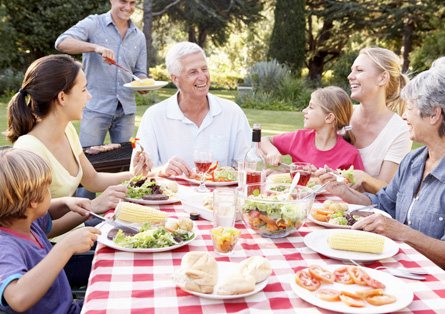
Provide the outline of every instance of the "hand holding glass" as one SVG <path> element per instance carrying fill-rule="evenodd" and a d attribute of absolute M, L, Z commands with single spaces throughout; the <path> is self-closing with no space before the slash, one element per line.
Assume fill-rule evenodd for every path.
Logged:
<path fill-rule="evenodd" d="M 205 193 L 211 191 L 205 187 L 205 175 L 206 173 L 209 169 L 213 161 L 213 156 L 212 151 L 213 150 L 204 148 L 202 149 L 195 149 L 194 152 L 194 162 L 197 170 L 201 175 L 201 181 L 200 186 L 195 191 Z"/>

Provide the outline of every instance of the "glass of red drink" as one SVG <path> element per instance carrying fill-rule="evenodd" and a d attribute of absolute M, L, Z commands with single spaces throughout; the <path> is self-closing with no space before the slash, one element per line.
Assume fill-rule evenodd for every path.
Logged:
<path fill-rule="evenodd" d="M 297 184 L 301 186 L 306 186 L 309 181 L 311 177 L 311 165 L 310 163 L 302 162 L 295 162 L 291 164 L 290 165 L 290 173 L 292 180 L 298 172 L 299 174 L 300 172 L 300 177 L 298 182 Z"/>
<path fill-rule="evenodd" d="M 201 182 L 199 187 L 195 189 L 198 193 L 199 192 L 205 193 L 210 191 L 205 185 L 205 176 L 211 165 L 213 161 L 213 158 L 212 149 L 203 148 L 201 149 L 195 149 L 194 152 L 194 162 L 196 167 L 197 173 L 198 171 L 201 175 Z"/>

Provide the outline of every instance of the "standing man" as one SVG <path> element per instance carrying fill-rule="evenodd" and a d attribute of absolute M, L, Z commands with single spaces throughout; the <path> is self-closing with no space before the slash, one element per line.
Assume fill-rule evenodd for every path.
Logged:
<path fill-rule="evenodd" d="M 241 108 L 234 102 L 209 94 L 210 76 L 204 51 L 196 44 L 189 42 L 182 42 L 173 46 L 166 55 L 166 65 L 171 79 L 178 89 L 177 93 L 169 98 L 147 109 L 142 118 L 137 134 L 141 144 L 150 157 L 155 167 L 150 175 L 165 176 L 177 176 L 182 174 L 189 175 L 192 171 L 194 148 L 212 148 L 214 161 L 218 161 L 220 166 L 231 166 L 233 160 L 243 160 L 251 144 L 251 130 L 247 119 Z"/>
<path fill-rule="evenodd" d="M 82 54 L 84 68 L 87 79 L 87 87 L 92 96 L 84 109 L 80 127 L 80 141 L 83 146 L 102 145 L 109 130 L 111 143 L 119 143 L 128 141 L 134 134 L 136 106 L 134 92 L 122 85 L 131 81 L 131 75 L 106 61 L 106 57 L 116 61 L 120 65 L 129 70 L 142 79 L 146 77 L 147 66 L 146 61 L 146 51 L 145 36 L 134 24 L 130 18 L 135 9 L 136 0 L 110 0 L 111 10 L 103 15 L 91 15 L 78 23 L 59 36 L 55 43 L 56 49 L 71 54 Z"/>

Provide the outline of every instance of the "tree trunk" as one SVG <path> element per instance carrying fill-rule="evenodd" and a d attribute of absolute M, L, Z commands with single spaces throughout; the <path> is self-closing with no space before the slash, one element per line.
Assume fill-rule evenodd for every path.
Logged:
<path fill-rule="evenodd" d="M 308 75 L 308 79 L 312 82 L 319 84 L 321 81 L 322 76 L 324 69 L 324 65 L 327 54 L 328 53 L 320 52 L 315 56 L 309 60 L 308 69 L 309 70 Z"/>
<path fill-rule="evenodd" d="M 203 48 L 207 38 L 207 31 L 203 29 L 200 29 L 199 31 L 197 43 L 201 48 Z"/>
<path fill-rule="evenodd" d="M 153 22 L 153 13 L 152 9 L 153 5 L 152 0 L 144 0 L 143 11 L 143 32 L 145 36 L 146 40 L 147 54 L 147 75 L 149 75 L 149 71 L 150 65 L 154 65 L 155 61 L 153 50 L 152 28 Z"/>
<path fill-rule="evenodd" d="M 413 20 L 409 17 L 406 17 L 404 20 L 403 36 L 402 41 L 402 46 L 401 50 L 402 54 L 402 71 L 406 73 L 409 69 L 410 62 L 409 55 L 412 50 L 412 37 L 414 30 L 414 24 Z"/>

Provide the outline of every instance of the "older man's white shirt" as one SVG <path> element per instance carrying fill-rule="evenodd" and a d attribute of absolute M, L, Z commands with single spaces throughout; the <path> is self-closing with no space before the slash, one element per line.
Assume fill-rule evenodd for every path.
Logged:
<path fill-rule="evenodd" d="M 190 166 L 194 167 L 193 153 L 195 148 L 211 148 L 213 152 L 213 160 L 218 161 L 221 166 L 232 166 L 232 160 L 242 160 L 247 152 L 251 145 L 251 130 L 247 119 L 244 113 L 236 103 L 210 94 L 207 95 L 210 109 L 199 128 L 182 113 L 178 104 L 178 92 L 175 95 L 147 109 L 142 118 L 137 134 L 141 144 L 152 160 L 154 166 L 165 164 L 171 157 L 177 156 L 187 162 Z"/>

